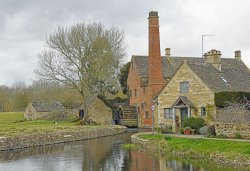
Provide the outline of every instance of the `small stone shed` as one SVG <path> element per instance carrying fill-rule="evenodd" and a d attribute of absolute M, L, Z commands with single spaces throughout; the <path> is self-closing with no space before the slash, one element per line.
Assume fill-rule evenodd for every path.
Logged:
<path fill-rule="evenodd" d="M 111 124 L 112 122 L 112 110 L 108 107 L 98 98 L 96 98 L 90 106 L 88 110 L 89 118 L 92 121 L 101 124 Z M 85 110 L 84 107 L 83 103 L 79 108 L 79 111 Z"/>
<path fill-rule="evenodd" d="M 46 102 L 48 103 L 42 102 L 33 102 L 29 103 L 29 104 L 26 109 L 24 113 L 24 118 L 28 120 L 33 120 L 39 118 L 40 118 L 49 114 L 49 112 L 57 111 L 59 110 L 63 110 L 65 109 L 63 105 L 59 102 L 58 101 L 54 101 L 52 102 Z"/>

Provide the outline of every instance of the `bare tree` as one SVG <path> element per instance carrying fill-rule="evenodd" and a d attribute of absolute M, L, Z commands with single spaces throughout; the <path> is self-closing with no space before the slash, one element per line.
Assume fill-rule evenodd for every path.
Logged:
<path fill-rule="evenodd" d="M 221 122 L 234 123 L 249 123 L 250 119 L 250 101 L 245 97 L 237 99 L 233 102 L 228 102 L 224 108 L 220 110 L 220 114 L 218 116 L 216 120 Z"/>
<path fill-rule="evenodd" d="M 35 72 L 43 79 L 50 81 L 57 81 L 74 88 L 78 90 L 83 97 L 85 113 L 84 121 L 88 121 L 88 108 L 97 96 L 97 95 L 106 91 L 114 91 L 114 88 L 118 82 L 117 79 L 117 75 L 118 69 L 125 56 L 124 36 L 123 32 L 113 27 L 106 29 L 104 27 L 101 23 L 91 23 L 86 25 L 87 24 L 77 24 L 69 28 L 60 27 L 52 34 L 47 39 L 46 44 L 48 47 L 38 55 L 39 59 L 39 67 Z"/>

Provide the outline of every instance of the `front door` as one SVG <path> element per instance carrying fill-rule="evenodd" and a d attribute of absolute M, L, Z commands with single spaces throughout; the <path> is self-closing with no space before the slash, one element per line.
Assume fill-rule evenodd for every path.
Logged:
<path fill-rule="evenodd" d="M 181 117 L 181 124 L 183 124 L 183 120 L 187 118 L 188 118 L 188 109 L 186 108 L 182 108 L 180 109 Z"/>

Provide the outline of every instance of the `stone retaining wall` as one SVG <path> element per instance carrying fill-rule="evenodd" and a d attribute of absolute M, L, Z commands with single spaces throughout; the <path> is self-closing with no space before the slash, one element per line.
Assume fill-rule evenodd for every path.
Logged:
<path fill-rule="evenodd" d="M 172 149 L 172 148 L 171 144 L 169 147 L 168 143 L 163 143 L 159 141 L 155 141 L 154 143 L 150 143 L 151 141 L 146 140 L 139 138 L 139 135 L 143 133 L 138 133 L 131 136 L 132 142 L 132 143 L 136 144 L 141 145 L 141 150 L 145 152 L 147 152 L 151 154 L 156 154 L 158 151 L 160 155 L 167 157 L 166 155 L 168 154 L 172 157 L 177 157 L 181 159 L 187 160 L 188 159 L 196 161 L 203 161 L 211 163 L 213 165 L 215 164 L 226 167 L 242 168 L 250 170 L 250 163 L 249 159 L 244 156 L 239 155 L 233 159 L 219 152 L 211 152 L 210 154 L 205 152 L 188 150 L 184 150 Z"/>
<path fill-rule="evenodd" d="M 144 139 L 139 138 L 139 134 L 140 135 L 144 133 L 136 133 L 138 134 L 134 134 L 131 136 L 131 140 L 133 142 L 131 143 L 144 145 L 149 141 Z"/>
<path fill-rule="evenodd" d="M 113 135 L 123 133 L 127 131 L 127 127 L 115 126 L 112 126 L 108 127 L 96 128 L 84 130 L 79 130 L 68 132 L 52 133 L 36 134 L 26 135 L 7 137 L 0 137 L 0 151 L 4 151 L 8 150 L 19 149 L 30 147 L 41 146 L 47 145 L 54 144 L 69 142 L 83 140 Z"/>
<path fill-rule="evenodd" d="M 225 135 L 230 138 L 235 138 L 235 134 L 239 134 L 244 138 L 250 139 L 250 124 L 242 124 L 236 123 L 238 124 L 230 123 L 225 123 L 217 122 L 215 125 L 216 134 L 218 135 L 221 134 Z"/>

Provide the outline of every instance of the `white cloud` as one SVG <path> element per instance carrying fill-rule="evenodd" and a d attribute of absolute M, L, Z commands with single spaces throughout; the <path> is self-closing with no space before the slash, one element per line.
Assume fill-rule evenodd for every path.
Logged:
<path fill-rule="evenodd" d="M 1 30 L 0 35 L 0 84 L 12 85 L 15 81 L 23 81 L 28 82 L 35 77 L 33 71 L 37 63 L 37 54 L 44 48 L 43 46 L 46 36 L 54 31 L 57 26 L 69 26 L 75 23 L 94 21 L 101 21 L 107 26 L 114 25 L 124 30 L 126 37 L 128 60 L 130 59 L 132 54 L 147 55 L 148 51 L 148 27 L 147 20 L 149 11 L 154 10 L 159 12 L 160 20 L 161 48 L 163 55 L 165 47 L 171 47 L 171 55 L 188 56 L 201 56 L 201 34 L 215 34 L 215 37 L 206 37 L 204 40 L 204 52 L 214 48 L 221 50 L 223 57 L 234 57 L 234 50 L 242 50 L 242 59 L 250 68 L 250 39 L 247 38 L 250 33 L 250 23 L 249 19 L 250 13 L 250 0 L 219 0 L 202 1 L 192 0 L 177 0 L 173 1 L 169 0 L 161 0 L 157 1 L 147 0 L 104 0 L 94 0 L 90 1 L 82 0 L 45 0 L 41 1 L 25 0 L 26 1 L 15 0 L 11 1 L 0 1 L 0 26 Z"/>

